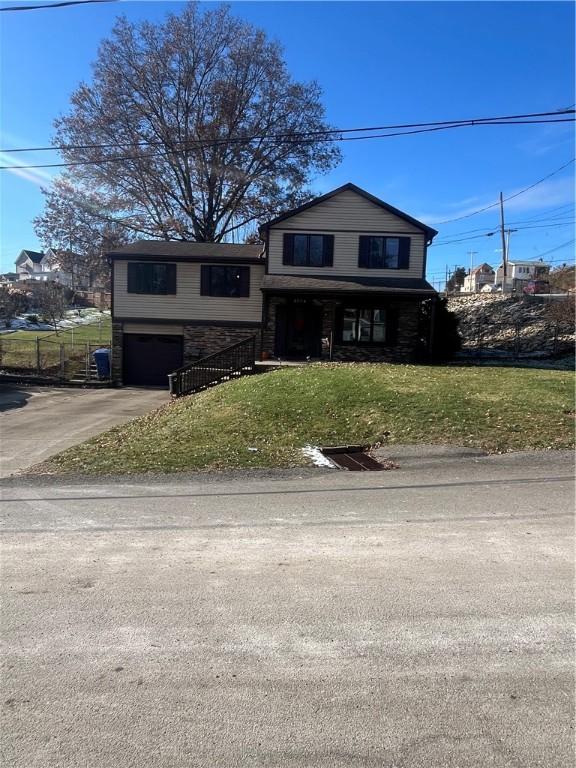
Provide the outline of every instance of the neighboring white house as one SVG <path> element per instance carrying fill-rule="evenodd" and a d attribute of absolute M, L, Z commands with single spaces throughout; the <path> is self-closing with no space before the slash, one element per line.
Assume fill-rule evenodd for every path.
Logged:
<path fill-rule="evenodd" d="M 486 284 L 494 284 L 495 272 L 493 268 L 488 263 L 484 263 L 472 270 L 464 279 L 462 291 L 468 293 L 475 293 L 481 291 Z"/>
<path fill-rule="evenodd" d="M 58 256 L 52 249 L 48 249 L 45 253 L 28 250 L 22 250 L 15 262 L 18 280 L 32 280 L 44 282 L 52 281 L 68 287 L 81 288 L 87 283 L 84 274 L 75 274 L 61 269 Z M 81 256 L 74 254 L 77 261 L 81 264 Z"/>
<path fill-rule="evenodd" d="M 503 285 L 503 265 L 499 266 L 496 272 L 496 277 L 495 282 L 497 286 L 502 286 L 505 292 L 510 291 L 521 290 L 528 281 L 538 279 L 546 279 L 551 267 L 540 260 L 536 261 L 532 260 L 511 260 L 507 262 L 506 278 L 505 285 Z"/>
<path fill-rule="evenodd" d="M 8 272 L 0 275 L 0 286 L 10 286 L 14 284 L 19 278 L 18 273 Z"/>

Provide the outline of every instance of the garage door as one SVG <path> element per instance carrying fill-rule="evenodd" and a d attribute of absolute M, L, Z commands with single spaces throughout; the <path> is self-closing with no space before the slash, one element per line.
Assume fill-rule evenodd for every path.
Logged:
<path fill-rule="evenodd" d="M 123 343 L 123 380 L 125 385 L 158 386 L 168 387 L 167 375 L 183 365 L 183 337 L 175 335 L 133 334 L 124 334 Z"/>

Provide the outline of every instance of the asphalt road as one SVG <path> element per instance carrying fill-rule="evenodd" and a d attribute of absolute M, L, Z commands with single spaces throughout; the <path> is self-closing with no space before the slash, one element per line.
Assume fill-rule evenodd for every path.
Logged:
<path fill-rule="evenodd" d="M 50 456 L 120 423 L 125 422 L 168 402 L 169 396 L 166 390 L 133 388 L 115 389 L 89 389 L 38 387 L 21 387 L 9 385 L 0 385 L 0 477 L 5 477 L 42 461 Z"/>
<path fill-rule="evenodd" d="M 400 470 L 382 473 L 319 472 L 317 476 L 233 479 L 195 478 L 107 484 L 33 485 L 4 484 L 2 578 L 2 765 L 14 768 L 160 768 L 257 766 L 291 768 L 385 766 L 389 768 L 566 767 L 573 765 L 573 462 L 570 455 L 551 454 L 406 462 Z"/>

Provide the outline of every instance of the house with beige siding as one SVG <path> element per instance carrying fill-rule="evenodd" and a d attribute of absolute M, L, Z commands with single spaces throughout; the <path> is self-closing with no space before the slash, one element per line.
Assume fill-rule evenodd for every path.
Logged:
<path fill-rule="evenodd" d="M 222 349 L 249 336 L 256 336 L 258 354 L 269 358 L 392 361 L 414 361 L 427 347 L 430 330 L 423 322 L 422 303 L 435 300 L 437 294 L 425 279 L 427 248 L 437 231 L 353 185 L 347 184 L 261 226 L 261 245 L 140 241 L 108 254 L 112 265 L 113 373 L 115 380 L 127 384 L 164 384 L 168 373 L 199 358 Z"/>

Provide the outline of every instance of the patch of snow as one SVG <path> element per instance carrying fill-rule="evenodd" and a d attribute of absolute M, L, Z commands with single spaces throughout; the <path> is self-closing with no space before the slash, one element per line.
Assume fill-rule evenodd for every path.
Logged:
<path fill-rule="evenodd" d="M 96 324 L 97 321 L 107 319 L 110 315 L 110 311 L 102 311 L 95 309 L 71 310 L 66 313 L 66 317 L 61 320 L 57 323 L 59 329 L 64 330 L 90 324 Z M 41 321 L 37 323 L 30 322 L 27 315 L 22 315 L 12 319 L 10 328 L 0 329 L 0 333 L 8 333 L 21 330 L 32 331 L 53 331 L 55 326 Z"/>
<path fill-rule="evenodd" d="M 301 449 L 303 454 L 310 459 L 315 466 L 324 467 L 335 469 L 336 468 L 332 461 L 325 456 L 317 446 L 306 445 L 305 447 Z"/>

